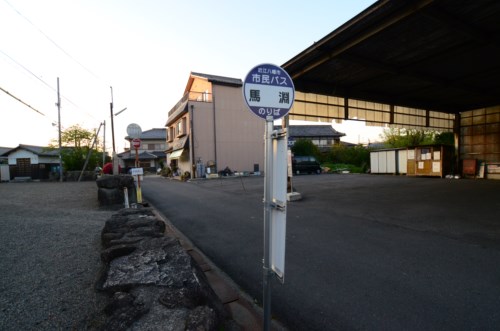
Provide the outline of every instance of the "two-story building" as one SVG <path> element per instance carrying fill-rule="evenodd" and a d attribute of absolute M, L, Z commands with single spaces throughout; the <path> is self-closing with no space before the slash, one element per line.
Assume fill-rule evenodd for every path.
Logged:
<path fill-rule="evenodd" d="M 294 142 L 300 139 L 308 139 L 312 141 L 312 143 L 318 147 L 320 151 L 328 151 L 335 145 L 340 143 L 340 138 L 346 135 L 345 134 L 337 131 L 330 125 L 290 125 L 288 131 L 289 141 L 289 145 L 293 145 Z"/>
<path fill-rule="evenodd" d="M 167 130 L 167 165 L 181 173 L 189 172 L 191 178 L 198 177 L 204 177 L 206 173 L 213 174 L 228 167 L 233 171 L 247 172 L 251 173 L 263 170 L 264 162 L 264 135 L 265 125 L 264 121 L 252 113 L 247 108 L 243 98 L 241 79 L 231 78 L 192 72 L 189 77 L 183 96 L 180 100 L 169 112 L 166 124 Z"/>
<path fill-rule="evenodd" d="M 155 173 L 158 168 L 162 168 L 165 164 L 166 159 L 165 155 L 167 131 L 166 128 L 155 128 L 142 132 L 139 138 L 141 139 L 141 144 L 137 151 L 137 156 L 135 148 L 132 145 L 132 138 L 128 136 L 124 138 L 129 142 L 128 150 L 117 155 L 122 161 L 122 166 L 125 170 L 131 168 L 136 167 L 136 155 L 139 162 L 138 167 L 142 167 L 146 171 Z"/>

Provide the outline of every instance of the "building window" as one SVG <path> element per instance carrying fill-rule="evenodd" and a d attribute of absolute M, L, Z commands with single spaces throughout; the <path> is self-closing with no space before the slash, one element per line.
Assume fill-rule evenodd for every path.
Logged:
<path fill-rule="evenodd" d="M 177 128 L 177 136 L 179 136 L 183 134 L 182 121 L 178 121 L 176 125 L 177 126 L 176 130 Z"/>
<path fill-rule="evenodd" d="M 174 127 L 172 126 L 170 127 L 168 127 L 167 141 L 169 142 L 173 141 L 173 140 L 175 136 L 174 131 Z"/>
<path fill-rule="evenodd" d="M 203 94 L 202 96 L 203 102 L 209 102 L 209 92 L 207 89 Z"/>
<path fill-rule="evenodd" d="M 183 117 L 182 119 L 177 122 L 176 127 L 177 133 L 177 137 L 187 134 L 187 121 L 186 117 Z"/>

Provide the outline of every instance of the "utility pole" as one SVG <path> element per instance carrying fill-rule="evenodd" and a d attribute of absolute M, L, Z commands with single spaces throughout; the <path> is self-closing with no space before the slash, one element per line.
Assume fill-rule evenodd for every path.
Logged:
<path fill-rule="evenodd" d="M 104 119 L 103 124 L 103 151 L 102 162 L 102 166 L 103 168 L 105 163 L 106 147 L 106 122 Z"/>
<path fill-rule="evenodd" d="M 111 112 L 111 122 L 112 136 L 112 140 L 113 154 L 116 153 L 115 145 L 114 132 L 114 125 L 113 116 L 114 118 L 113 111 L 113 90 L 112 86 L 110 86 L 111 91 L 110 114 Z"/>
<path fill-rule="evenodd" d="M 127 107 L 126 107 L 115 114 L 113 112 L 113 91 L 112 86 L 110 86 L 111 92 L 111 100 L 110 107 L 111 119 L 112 139 L 113 151 L 112 158 L 113 170 L 113 174 L 116 175 L 119 173 L 119 165 L 118 158 L 116 152 L 115 144 L 114 127 L 114 116 L 118 115 L 127 109 Z"/>
<path fill-rule="evenodd" d="M 87 167 L 89 160 L 97 141 L 99 132 L 103 124 L 101 122 L 100 125 L 98 129 L 95 134 L 93 142 L 91 148 L 90 148 L 85 161 L 84 165 L 78 178 L 78 182 L 80 182 L 84 172 Z M 96 149 L 97 151 L 97 148 Z"/>
<path fill-rule="evenodd" d="M 112 86 L 110 86 L 111 92 L 111 100 L 110 107 L 111 119 L 112 139 L 113 152 L 112 154 L 113 174 L 113 175 L 117 175 L 119 172 L 118 160 L 117 158 L 115 144 L 114 127 L 114 123 L 113 116 L 114 118 L 113 109 L 113 90 Z"/>
<path fill-rule="evenodd" d="M 58 117 L 58 132 L 59 152 L 59 181 L 62 182 L 63 180 L 62 161 L 62 157 L 61 136 L 61 116 L 60 111 L 61 105 L 60 94 L 59 81 L 59 77 L 57 77 L 57 97 Z"/>

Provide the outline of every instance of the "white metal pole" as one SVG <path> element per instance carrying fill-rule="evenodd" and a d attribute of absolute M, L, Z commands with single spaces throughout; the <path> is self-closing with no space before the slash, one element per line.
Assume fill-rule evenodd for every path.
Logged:
<path fill-rule="evenodd" d="M 266 118 L 265 139 L 265 174 L 264 197 L 264 242 L 263 275 L 263 289 L 264 331 L 270 331 L 271 313 L 271 279 L 272 274 L 271 267 L 271 241 L 270 234 L 271 236 L 272 190 L 272 171 L 273 167 L 272 162 L 273 159 L 272 150 L 273 116 L 269 116 Z"/>
<path fill-rule="evenodd" d="M 124 207 L 126 208 L 130 208 L 128 196 L 128 191 L 127 187 L 125 187 L 123 188 L 124 194 Z"/>
<path fill-rule="evenodd" d="M 140 180 L 140 174 L 138 174 L 137 177 L 137 202 L 138 204 L 142 204 L 142 194 Z M 137 169 L 140 166 L 139 161 L 138 151 L 138 147 L 135 147 L 135 154 L 136 152 L 135 161 L 135 165 Z"/>

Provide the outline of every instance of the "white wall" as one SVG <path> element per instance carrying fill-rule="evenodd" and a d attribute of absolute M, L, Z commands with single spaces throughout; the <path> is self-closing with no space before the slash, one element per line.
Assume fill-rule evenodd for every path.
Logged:
<path fill-rule="evenodd" d="M 38 164 L 39 160 L 38 155 L 35 154 L 29 151 L 21 149 L 9 154 L 8 159 L 9 166 L 10 165 L 15 165 L 17 164 L 16 160 L 19 158 L 30 158 L 31 160 L 31 164 Z"/>

